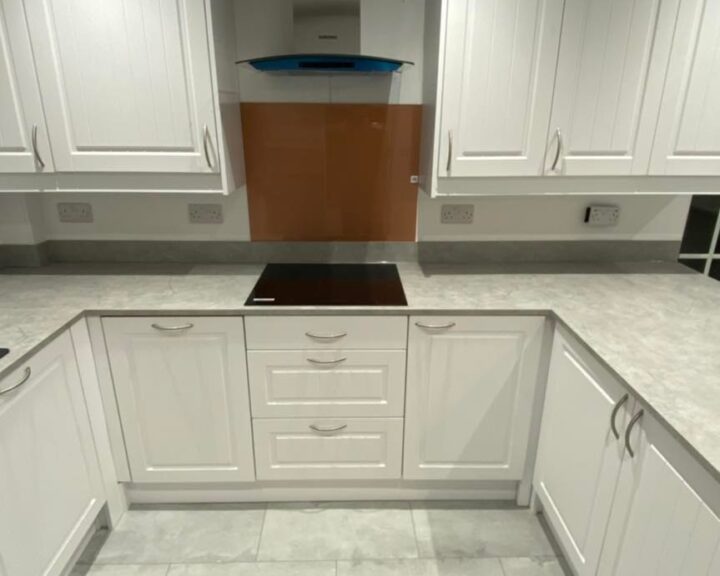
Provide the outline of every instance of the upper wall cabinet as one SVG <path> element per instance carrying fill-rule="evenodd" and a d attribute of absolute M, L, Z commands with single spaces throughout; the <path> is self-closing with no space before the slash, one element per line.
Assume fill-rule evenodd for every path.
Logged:
<path fill-rule="evenodd" d="M 133 1 L 113 0 L 25 0 L 30 33 L 56 168 L 60 172 L 171 172 L 202 173 L 217 172 L 219 162 L 210 51 L 204 0 Z M 3 5 L 16 5 L 20 0 L 3 0 Z"/>
<path fill-rule="evenodd" d="M 447 23 L 440 137 L 440 176 L 464 177 L 476 176 L 538 175 L 541 169 L 551 108 L 557 51 L 562 21 L 563 0 L 453 0 L 447 3 Z"/>
<path fill-rule="evenodd" d="M 683 0 L 677 23 L 676 37 L 669 65 L 650 168 L 650 174 L 685 175 L 720 175 L 720 2 L 712 0 Z"/>
<path fill-rule="evenodd" d="M 3 0 L 0 4 L 0 173 L 12 172 L 34 173 L 52 169 L 52 159 L 46 131 L 44 114 L 36 78 L 31 45 L 28 33 L 24 7 L 22 0 Z"/>

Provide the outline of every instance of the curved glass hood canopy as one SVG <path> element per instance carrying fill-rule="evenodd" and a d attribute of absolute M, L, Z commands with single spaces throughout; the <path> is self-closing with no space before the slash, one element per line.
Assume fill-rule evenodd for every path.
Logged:
<path fill-rule="evenodd" d="M 387 55 L 368 55 L 362 53 L 361 14 L 361 0 L 293 0 L 288 5 L 288 13 L 279 13 L 277 17 L 285 17 L 292 20 L 292 25 L 285 29 L 292 29 L 292 37 L 279 39 L 288 52 L 275 55 L 259 55 L 255 58 L 240 60 L 236 64 L 245 64 L 264 72 L 367 73 L 391 73 L 399 71 L 414 63 Z"/>

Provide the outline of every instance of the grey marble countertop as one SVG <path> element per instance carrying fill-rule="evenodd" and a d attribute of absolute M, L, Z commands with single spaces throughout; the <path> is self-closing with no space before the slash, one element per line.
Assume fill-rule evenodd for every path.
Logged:
<path fill-rule="evenodd" d="M 97 315 L 228 314 L 338 314 L 548 313 L 567 326 L 654 412 L 720 481 L 720 284 L 676 266 L 632 263 L 627 265 L 446 266 L 399 265 L 409 307 L 387 308 L 244 307 L 244 302 L 263 266 L 187 266 L 175 265 L 54 267 L 23 273 L 0 273 L 0 346 L 12 349 L 0 362 L 0 378 L 12 370 L 48 339 L 62 331 L 84 313 Z"/>

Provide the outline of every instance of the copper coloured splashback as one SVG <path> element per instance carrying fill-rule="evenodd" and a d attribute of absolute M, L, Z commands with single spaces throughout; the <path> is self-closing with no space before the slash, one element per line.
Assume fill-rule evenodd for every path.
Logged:
<path fill-rule="evenodd" d="M 251 238 L 258 241 L 414 241 L 416 234 L 417 187 L 410 178 L 418 173 L 421 120 L 421 105 L 242 103 L 241 108 L 246 168 Z"/>

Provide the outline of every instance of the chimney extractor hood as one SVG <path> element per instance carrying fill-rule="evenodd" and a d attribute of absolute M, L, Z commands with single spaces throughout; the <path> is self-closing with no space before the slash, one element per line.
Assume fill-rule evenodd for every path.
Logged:
<path fill-rule="evenodd" d="M 281 45 L 285 48 L 284 53 L 240 60 L 236 64 L 247 64 L 260 71 L 270 72 L 361 73 L 389 73 L 401 71 L 403 67 L 414 63 L 408 61 L 390 57 L 371 56 L 362 53 L 360 22 L 360 0 L 293 0 L 291 5 L 292 13 L 278 13 L 278 18 L 284 17 L 292 19 L 292 38 L 279 39 Z"/>

